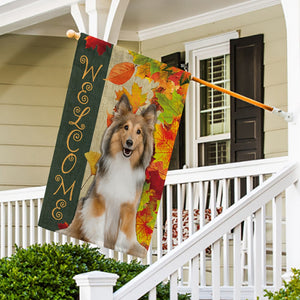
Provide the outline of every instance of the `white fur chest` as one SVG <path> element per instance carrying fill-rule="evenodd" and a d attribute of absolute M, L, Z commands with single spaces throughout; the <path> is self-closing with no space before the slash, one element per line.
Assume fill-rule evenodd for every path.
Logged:
<path fill-rule="evenodd" d="M 114 159 L 110 159 L 107 163 L 108 168 L 107 172 L 104 176 L 100 178 L 98 187 L 97 188 L 97 192 L 102 195 L 107 201 L 111 201 L 119 203 L 131 202 L 135 199 L 137 184 L 137 182 L 144 181 L 145 176 L 145 172 L 140 169 L 132 169 L 129 159 L 124 158 L 122 154 L 118 153 Z"/>

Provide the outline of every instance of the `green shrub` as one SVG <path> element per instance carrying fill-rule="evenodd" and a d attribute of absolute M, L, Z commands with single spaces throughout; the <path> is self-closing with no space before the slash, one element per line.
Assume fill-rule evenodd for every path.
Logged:
<path fill-rule="evenodd" d="M 112 259 L 106 259 L 103 255 L 99 253 L 98 248 L 93 248 L 85 244 L 81 246 L 69 244 L 60 245 L 54 244 L 34 245 L 26 249 L 16 247 L 16 253 L 10 257 L 0 259 L 0 299 L 7 299 L 12 300 L 17 299 L 44 300 L 52 299 L 57 300 L 72 299 L 78 299 L 79 291 L 73 278 L 75 275 L 96 270 L 118 274 L 119 278 L 115 287 L 115 291 L 148 267 L 136 262 L 124 263 L 118 262 Z M 160 284 L 157 290 L 158 292 L 157 299 L 169 299 L 168 285 Z M 179 295 L 179 299 L 189 299 L 188 295 Z M 145 295 L 142 299 L 148 299 Z"/>
<path fill-rule="evenodd" d="M 288 283 L 284 281 L 284 287 L 274 293 L 266 290 L 266 294 L 263 296 L 267 296 L 269 300 L 279 300 L 283 299 L 292 300 L 300 300 L 300 269 L 292 269 L 293 275 L 291 279 Z"/>

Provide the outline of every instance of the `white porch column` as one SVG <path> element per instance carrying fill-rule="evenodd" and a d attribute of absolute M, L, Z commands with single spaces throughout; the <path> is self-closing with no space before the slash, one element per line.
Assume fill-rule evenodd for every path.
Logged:
<path fill-rule="evenodd" d="M 285 16 L 287 35 L 287 47 L 288 85 L 288 111 L 293 113 L 294 117 L 294 121 L 288 124 L 288 147 L 289 159 L 292 161 L 296 161 L 300 166 L 300 98 L 299 94 L 300 82 L 300 0 L 281 0 Z M 300 268 L 300 182 L 299 182 L 287 190 L 286 211 L 286 228 L 287 260 L 288 273 L 292 267 Z"/>
<path fill-rule="evenodd" d="M 89 21 L 88 34 L 89 34 L 100 39 L 104 37 L 104 34 L 108 15 L 111 3 L 111 0 L 86 0 L 85 4 L 86 6 L 86 11 L 89 17 Z"/>
<path fill-rule="evenodd" d="M 119 276 L 115 274 L 105 272 L 95 271 L 85 273 L 74 276 L 74 280 L 76 281 L 77 286 L 79 286 L 80 291 L 79 299 L 82 300 L 99 300 L 97 299 L 113 300 L 113 287 L 116 283 Z"/>
<path fill-rule="evenodd" d="M 130 0 L 85 0 L 85 8 L 88 15 L 88 34 L 93 36 L 104 40 L 113 44 L 117 43 L 121 27 L 126 10 Z M 76 6 L 74 6 L 72 14 L 79 27 L 79 25 L 83 24 L 81 15 L 85 14 L 80 13 Z"/>

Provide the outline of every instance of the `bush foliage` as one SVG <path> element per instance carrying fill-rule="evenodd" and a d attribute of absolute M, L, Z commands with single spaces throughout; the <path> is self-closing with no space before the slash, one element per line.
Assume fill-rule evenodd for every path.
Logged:
<path fill-rule="evenodd" d="M 267 296 L 269 300 L 280 300 L 284 299 L 291 300 L 300 300 L 300 269 L 292 269 L 293 275 L 290 281 L 288 282 L 284 281 L 284 287 L 282 288 L 278 291 L 274 292 L 266 291 L 266 294 L 263 296 Z"/>
<path fill-rule="evenodd" d="M 26 249 L 16 247 L 16 253 L 10 257 L 0 259 L 0 299 L 23 299 L 38 300 L 47 299 L 61 300 L 68 299 L 78 299 L 79 290 L 73 278 L 75 275 L 96 270 L 118 274 L 119 278 L 115 287 L 115 291 L 148 267 L 134 261 L 130 263 L 124 263 L 118 262 L 112 259 L 107 259 L 100 253 L 98 248 L 93 248 L 85 244 L 80 246 L 69 244 L 60 245 L 54 244 L 34 245 Z M 157 299 L 169 299 L 169 290 L 168 285 L 160 284 L 157 288 Z M 179 295 L 179 299 L 189 299 L 188 295 Z M 147 295 L 142 298 L 147 300 Z"/>

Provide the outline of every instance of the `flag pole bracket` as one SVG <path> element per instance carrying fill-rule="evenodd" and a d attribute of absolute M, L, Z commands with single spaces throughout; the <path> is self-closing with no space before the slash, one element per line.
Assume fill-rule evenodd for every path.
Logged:
<path fill-rule="evenodd" d="M 284 111 L 275 107 L 273 107 L 272 113 L 281 117 L 288 122 L 293 122 L 293 113 L 287 112 Z"/>

